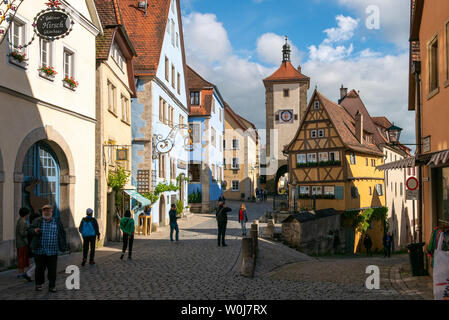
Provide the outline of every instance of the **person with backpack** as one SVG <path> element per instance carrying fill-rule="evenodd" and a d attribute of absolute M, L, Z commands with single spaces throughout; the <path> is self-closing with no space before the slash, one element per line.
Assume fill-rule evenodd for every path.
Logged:
<path fill-rule="evenodd" d="M 128 256 L 128 260 L 132 260 L 132 251 L 134 236 L 135 228 L 135 224 L 134 219 L 131 218 L 131 212 L 128 210 L 126 210 L 125 215 L 120 221 L 120 228 L 123 233 L 123 247 L 122 254 L 120 258 L 122 261 L 126 251 L 129 243 Z"/>
<path fill-rule="evenodd" d="M 94 260 L 95 254 L 96 239 L 100 240 L 100 235 L 99 228 L 97 220 L 93 216 L 93 210 L 89 208 L 86 211 L 86 216 L 82 220 L 79 227 L 79 231 L 83 238 L 83 260 L 81 265 L 85 267 L 89 250 L 90 245 L 90 254 L 89 265 L 94 265 L 95 264 Z"/>
<path fill-rule="evenodd" d="M 239 221 L 241 225 L 242 231 L 242 236 L 246 236 L 247 235 L 246 224 L 248 221 L 247 215 L 247 211 L 246 207 L 244 203 L 242 203 L 239 212 Z"/>
<path fill-rule="evenodd" d="M 226 247 L 225 238 L 227 223 L 227 213 L 232 211 L 232 209 L 226 207 L 226 206 L 225 202 L 220 202 L 216 213 L 216 217 L 218 226 L 218 244 L 219 248 L 221 246 Z"/>

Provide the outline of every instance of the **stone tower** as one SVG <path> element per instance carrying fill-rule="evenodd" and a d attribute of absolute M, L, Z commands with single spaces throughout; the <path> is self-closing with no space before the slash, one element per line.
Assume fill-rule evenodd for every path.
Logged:
<path fill-rule="evenodd" d="M 295 68 L 291 62 L 291 48 L 286 37 L 286 42 L 282 48 L 283 58 L 280 68 L 274 74 L 263 80 L 266 90 L 266 134 L 267 170 L 266 177 L 267 189 L 273 193 L 277 190 L 276 186 L 279 180 L 284 174 L 288 172 L 287 158 L 283 153 L 284 146 L 290 143 L 294 136 L 306 111 L 308 103 L 307 98 L 307 92 L 310 86 L 310 78 L 301 73 L 301 67 Z"/>

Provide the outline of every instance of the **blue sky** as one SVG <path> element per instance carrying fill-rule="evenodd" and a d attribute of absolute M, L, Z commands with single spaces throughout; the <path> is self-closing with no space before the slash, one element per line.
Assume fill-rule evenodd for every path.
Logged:
<path fill-rule="evenodd" d="M 407 111 L 407 100 L 409 0 L 228 0 L 224 1 L 210 0 L 182 0 L 182 4 L 187 62 L 208 80 L 216 84 L 227 101 L 237 112 L 255 123 L 258 128 L 265 128 L 265 105 L 262 79 L 270 75 L 281 63 L 282 35 L 288 35 L 293 47 L 293 64 L 301 64 L 303 73 L 311 77 L 311 93 L 315 86 L 332 101 L 338 99 L 339 87 L 343 84 L 349 88 L 358 90 L 372 116 L 384 115 L 404 128 L 404 141 L 414 142 L 413 113 Z M 370 15 L 365 12 L 372 4 L 379 10 L 379 30 L 369 30 L 365 24 Z"/>

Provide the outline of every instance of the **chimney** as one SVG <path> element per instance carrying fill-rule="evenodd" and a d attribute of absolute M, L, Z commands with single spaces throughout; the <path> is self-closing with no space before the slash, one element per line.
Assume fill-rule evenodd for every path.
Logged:
<path fill-rule="evenodd" d="M 360 112 L 356 112 L 358 113 L 355 116 L 355 135 L 360 144 L 363 144 L 363 116 Z"/>
<path fill-rule="evenodd" d="M 348 93 L 348 88 L 344 88 L 343 85 L 342 85 L 340 89 L 340 98 L 341 100 L 345 98 Z"/>
<path fill-rule="evenodd" d="M 302 69 L 300 65 L 299 64 L 297 69 L 299 73 L 300 71 L 300 74 Z"/>

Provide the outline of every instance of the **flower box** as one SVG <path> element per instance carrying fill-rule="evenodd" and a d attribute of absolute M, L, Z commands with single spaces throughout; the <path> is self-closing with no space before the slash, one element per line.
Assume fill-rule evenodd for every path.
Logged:
<path fill-rule="evenodd" d="M 64 87 L 68 88 L 72 90 L 74 90 L 78 87 L 79 83 L 72 78 L 74 77 L 67 78 L 69 77 L 65 77 L 63 80 Z"/>
<path fill-rule="evenodd" d="M 25 69 L 28 65 L 29 64 L 25 61 L 28 61 L 28 58 L 26 58 L 26 53 L 22 53 L 18 51 L 13 51 L 8 54 L 9 58 L 9 61 L 14 64 Z"/>
<path fill-rule="evenodd" d="M 38 69 L 39 73 L 39 77 L 40 75 L 41 77 L 54 82 L 55 76 L 57 73 L 52 66 L 43 66 L 42 67 Z"/>

